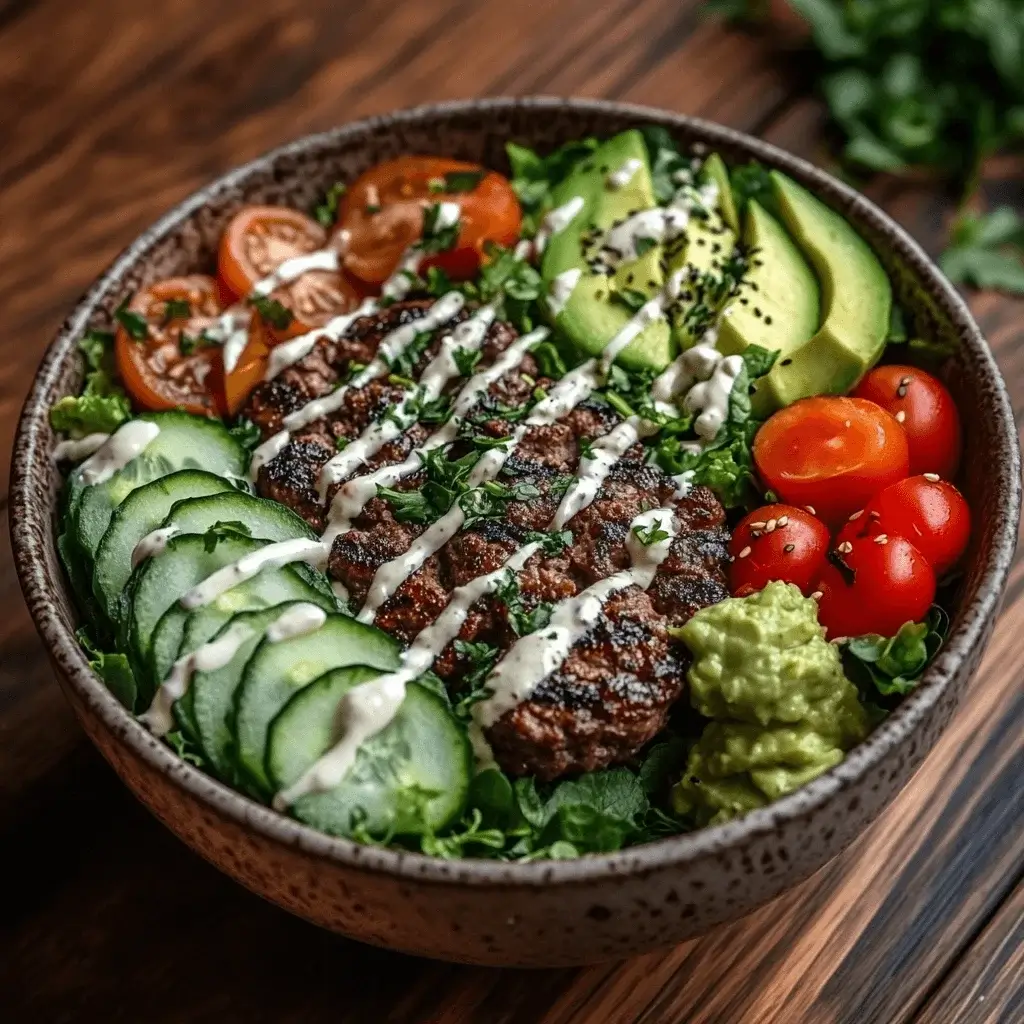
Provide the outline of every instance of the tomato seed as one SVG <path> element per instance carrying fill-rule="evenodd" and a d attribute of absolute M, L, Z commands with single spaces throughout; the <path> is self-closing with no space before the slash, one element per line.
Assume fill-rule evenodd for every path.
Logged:
<path fill-rule="evenodd" d="M 906 419 L 906 413 L 904 410 L 900 410 L 895 413 L 895 418 L 899 423 L 903 424 Z"/>
<path fill-rule="evenodd" d="M 777 526 L 777 519 L 770 519 L 766 524 L 765 528 L 765 532 L 768 533 L 774 532 Z"/>
<path fill-rule="evenodd" d="M 737 557 L 742 559 L 748 557 L 751 553 L 751 546 L 746 546 L 739 552 Z"/>
<path fill-rule="evenodd" d="M 874 539 L 874 543 L 883 545 L 887 543 L 888 539 L 887 534 L 882 533 L 877 535 Z"/>
<path fill-rule="evenodd" d="M 845 554 L 852 552 L 853 548 L 852 543 L 848 541 L 839 544 L 837 549 L 840 553 Z"/>
<path fill-rule="evenodd" d="M 789 521 L 788 516 L 784 515 L 779 517 L 777 521 L 777 526 L 780 528 L 785 527 Z"/>
<path fill-rule="evenodd" d="M 766 522 L 755 522 L 750 524 L 751 531 L 760 530 L 764 530 L 766 526 Z"/>
<path fill-rule="evenodd" d="M 858 519 L 862 515 L 864 510 L 859 510 L 851 515 L 848 521 L 852 522 Z"/>

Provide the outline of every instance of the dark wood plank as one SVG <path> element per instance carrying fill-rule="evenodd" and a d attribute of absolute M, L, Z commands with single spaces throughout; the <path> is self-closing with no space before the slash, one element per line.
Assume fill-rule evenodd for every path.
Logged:
<path fill-rule="evenodd" d="M 953 1020 L 959 1024 L 995 1024 L 1024 1020 L 1024 883 L 1022 883 L 1000 908 L 981 934 L 931 998 L 916 1020 L 918 1024 L 944 1024 Z"/>

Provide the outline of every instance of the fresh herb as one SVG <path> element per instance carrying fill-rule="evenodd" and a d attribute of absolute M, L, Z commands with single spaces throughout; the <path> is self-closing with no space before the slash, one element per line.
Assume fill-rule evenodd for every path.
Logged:
<path fill-rule="evenodd" d="M 474 297 L 483 302 L 501 300 L 501 317 L 513 324 L 518 330 L 525 333 L 532 329 L 536 320 L 536 304 L 543 291 L 542 279 L 537 270 L 524 258 L 517 257 L 514 250 L 488 244 L 477 284 L 477 293 Z"/>
<path fill-rule="evenodd" d="M 449 510 L 457 498 L 467 490 L 465 481 L 479 456 L 478 452 L 472 452 L 456 460 L 449 460 L 442 447 L 419 451 L 426 480 L 418 490 L 400 491 L 378 485 L 377 494 L 389 503 L 397 521 L 424 524 L 431 523 Z"/>
<path fill-rule="evenodd" d="M 542 376 L 555 380 L 561 379 L 568 371 L 566 363 L 558 347 L 552 341 L 542 341 L 531 349 L 531 354 L 536 362 Z"/>
<path fill-rule="evenodd" d="M 442 268 L 435 266 L 427 268 L 426 276 L 422 281 L 422 287 L 418 289 L 424 291 L 433 296 L 439 298 L 456 288 L 447 272 Z"/>
<path fill-rule="evenodd" d="M 517 636 L 525 636 L 547 626 L 551 617 L 553 606 L 550 602 L 538 601 L 532 608 L 528 607 L 522 596 L 517 579 L 511 570 L 507 570 L 505 575 L 495 591 L 495 596 L 505 607 L 507 620 Z"/>
<path fill-rule="evenodd" d="M 467 668 L 461 680 L 461 693 L 453 708 L 456 717 L 463 721 L 468 721 L 472 705 L 487 697 L 488 692 L 484 684 L 499 656 L 498 648 L 483 642 L 471 642 L 455 639 L 453 648 Z"/>
<path fill-rule="evenodd" d="M 130 403 L 122 388 L 116 383 L 113 353 L 113 335 L 109 332 L 93 330 L 86 333 L 78 345 L 87 365 L 81 395 L 62 398 L 50 408 L 50 422 L 54 430 L 78 438 L 91 433 L 111 433 L 131 416 Z"/>
<path fill-rule="evenodd" d="M 426 835 L 421 838 L 421 850 L 425 854 L 446 859 L 454 859 L 466 856 L 467 850 L 475 847 L 495 851 L 502 850 L 506 840 L 505 833 L 500 829 L 495 828 L 487 829 L 482 827 L 483 817 L 480 809 L 474 808 L 469 813 L 468 820 L 459 828 L 445 836 Z"/>
<path fill-rule="evenodd" d="M 118 700 L 129 710 L 133 710 L 137 695 L 137 689 L 133 674 L 127 658 L 124 654 L 104 652 L 94 643 L 85 627 L 80 627 L 76 633 L 76 638 L 89 659 L 89 665 Z"/>
<path fill-rule="evenodd" d="M 312 213 L 317 222 L 326 228 L 331 228 L 335 223 L 337 219 L 340 201 L 347 191 L 347 185 L 341 182 L 335 182 L 326 192 L 321 202 L 314 206 Z"/>
<path fill-rule="evenodd" d="M 280 301 L 269 296 L 255 295 L 248 299 L 249 304 L 254 308 L 263 321 L 276 330 L 285 330 L 292 324 L 294 317 L 292 311 L 283 305 Z"/>
<path fill-rule="evenodd" d="M 261 439 L 261 433 L 258 427 L 249 419 L 241 416 L 229 430 L 230 434 L 235 441 L 247 450 L 251 451 L 258 445 Z"/>
<path fill-rule="evenodd" d="M 964 212 L 953 225 L 950 247 L 940 256 L 940 266 L 953 283 L 985 289 L 994 289 L 1017 295 L 1024 294 L 1024 221 L 1013 209 L 1003 206 L 988 214 L 976 215 Z"/>
<path fill-rule="evenodd" d="M 166 299 L 162 320 L 162 326 L 165 326 L 175 319 L 180 319 L 189 317 L 191 313 L 191 307 L 188 300 L 179 298 Z"/>
<path fill-rule="evenodd" d="M 460 347 L 452 352 L 452 358 L 461 377 L 467 377 L 471 376 L 482 357 L 482 351 L 479 349 L 472 349 L 464 347 Z"/>
<path fill-rule="evenodd" d="M 444 512 L 437 512 L 431 505 L 421 490 L 417 489 L 403 491 L 377 484 L 377 496 L 387 501 L 397 522 L 407 523 L 428 524 L 440 516 Z"/>
<path fill-rule="evenodd" d="M 342 451 L 351 443 L 351 439 L 344 435 L 339 435 L 335 437 L 335 447 L 336 451 Z"/>
<path fill-rule="evenodd" d="M 648 302 L 648 297 L 641 291 L 634 288 L 626 287 L 620 289 L 616 288 L 611 291 L 611 297 L 613 301 L 625 306 L 625 307 L 634 312 L 638 311 Z"/>
<path fill-rule="evenodd" d="M 417 333 L 411 343 L 392 356 L 384 355 L 383 357 L 389 369 L 393 373 L 411 379 L 420 360 L 430 346 L 433 338 L 432 331 L 422 331 Z"/>
<path fill-rule="evenodd" d="M 472 192 L 478 186 L 487 173 L 482 171 L 451 171 L 428 180 L 428 190 L 434 194 L 459 194 Z"/>
<path fill-rule="evenodd" d="M 426 399 L 424 390 L 420 387 L 410 397 L 405 400 L 405 419 L 411 424 L 417 422 L 427 425 L 437 425 L 446 422 L 449 417 L 451 409 L 451 396 L 443 395 L 433 399 Z"/>
<path fill-rule="evenodd" d="M 755 201 L 778 218 L 778 205 L 769 172 L 764 166 L 754 161 L 747 164 L 736 166 L 730 171 L 730 185 L 737 211 L 741 213 L 745 210 L 751 201 Z"/>
<path fill-rule="evenodd" d="M 380 204 L 365 204 L 364 209 L 364 213 L 368 216 L 373 216 L 381 212 L 382 208 Z"/>
<path fill-rule="evenodd" d="M 647 149 L 653 187 L 656 199 L 659 205 L 667 204 L 675 195 L 683 183 L 692 182 L 694 175 L 690 159 L 682 155 L 677 145 L 667 129 L 659 125 L 645 125 L 640 129 Z"/>
<path fill-rule="evenodd" d="M 204 536 L 204 548 L 207 553 L 213 552 L 219 543 L 226 540 L 251 536 L 251 529 L 246 523 L 235 520 L 230 521 L 219 521 L 206 530 Z"/>
<path fill-rule="evenodd" d="M 506 515 L 508 502 L 513 501 L 526 501 L 540 496 L 540 491 L 536 486 L 527 482 L 519 482 L 509 485 L 496 481 L 489 481 L 463 493 L 459 499 L 460 506 L 465 516 L 464 528 L 469 529 L 486 520 L 502 518 Z"/>
<path fill-rule="evenodd" d="M 595 457 L 592 440 L 587 438 L 581 438 L 578 442 L 581 460 L 593 461 Z"/>
<path fill-rule="evenodd" d="M 213 347 L 219 344 L 216 340 L 210 337 L 204 332 L 195 336 L 187 334 L 185 331 L 180 331 L 178 338 L 178 347 L 180 352 L 183 356 L 187 356 L 191 355 L 200 348 Z"/>
<path fill-rule="evenodd" d="M 644 236 L 639 236 L 634 239 L 634 246 L 637 258 L 640 259 L 650 251 L 655 248 L 658 243 L 655 239 Z"/>
<path fill-rule="evenodd" d="M 548 556 L 557 556 L 573 543 L 573 536 L 570 530 L 554 531 L 536 531 L 532 530 L 527 532 L 524 540 L 528 543 L 538 543 L 542 552 Z"/>
<path fill-rule="evenodd" d="M 633 527 L 633 533 L 644 546 L 647 547 L 667 539 L 670 537 L 670 532 L 664 528 L 663 521 L 652 522 L 648 527 L 638 526 Z"/>
<path fill-rule="evenodd" d="M 443 218 L 444 208 L 447 204 L 436 203 L 425 208 L 423 216 L 422 243 L 422 248 L 425 253 L 437 253 L 451 250 L 455 245 L 461 229 L 461 222 L 457 219 L 453 222 L 449 223 Z"/>
<path fill-rule="evenodd" d="M 200 748 L 179 729 L 168 732 L 163 739 L 182 760 L 198 768 L 202 768 L 207 764 Z"/>
<path fill-rule="evenodd" d="M 533 150 L 516 143 L 507 143 L 506 148 L 512 174 L 511 183 L 523 210 L 523 237 L 532 237 L 539 227 L 542 216 L 553 205 L 551 194 L 553 187 L 566 178 L 577 164 L 581 162 L 598 148 L 599 141 L 594 138 L 570 141 L 543 158 Z"/>
<path fill-rule="evenodd" d="M 138 313 L 128 309 L 129 300 L 126 296 L 114 312 L 114 319 L 121 325 L 132 340 L 139 342 L 146 341 L 149 336 L 149 325 L 145 317 Z"/>

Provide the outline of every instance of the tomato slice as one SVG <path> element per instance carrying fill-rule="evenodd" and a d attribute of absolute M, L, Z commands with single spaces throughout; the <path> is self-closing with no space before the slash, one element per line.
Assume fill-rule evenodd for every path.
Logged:
<path fill-rule="evenodd" d="M 180 408 L 202 415 L 217 415 L 221 411 L 211 372 L 221 365 L 220 346 L 204 344 L 202 334 L 223 310 L 216 280 L 202 274 L 159 281 L 137 292 L 118 317 L 115 346 L 118 370 L 128 392 L 137 405 L 152 411 Z"/>
<path fill-rule="evenodd" d="M 881 491 L 839 533 L 836 541 L 841 542 L 859 537 L 902 536 L 911 542 L 929 562 L 937 576 L 942 576 L 958 562 L 966 549 L 969 539 L 971 518 L 968 503 L 954 486 L 930 474 L 910 477 L 892 484 Z"/>
<path fill-rule="evenodd" d="M 900 422 L 908 438 L 910 457 L 911 474 L 935 473 L 947 479 L 953 478 L 958 467 L 962 446 L 962 434 L 959 414 L 953 397 L 938 378 L 915 367 L 903 365 L 883 365 L 875 368 L 867 374 L 855 390 L 855 395 L 872 401 L 884 408 Z"/>
<path fill-rule="evenodd" d="M 820 520 L 806 510 L 783 504 L 771 504 L 750 513 L 737 526 L 730 541 L 730 584 L 734 596 L 744 596 L 761 590 L 769 582 L 779 580 L 794 584 L 807 596 L 814 590 L 824 565 L 830 541 L 829 529 Z"/>
<path fill-rule="evenodd" d="M 247 298 L 258 281 L 266 278 L 287 259 L 308 254 L 326 248 L 329 243 L 324 228 L 311 218 L 294 209 L 271 206 L 244 207 L 232 220 L 222 236 L 218 256 L 218 273 L 226 291 L 239 300 Z M 284 317 L 280 324 L 271 324 L 272 335 L 279 340 L 297 335 L 323 325 L 332 318 L 355 308 L 361 300 L 360 292 L 343 272 L 310 269 L 294 280 L 274 290 L 268 297 L 278 302 L 290 312 L 291 319 Z"/>
<path fill-rule="evenodd" d="M 801 400 L 775 414 L 758 430 L 753 447 L 754 460 L 761 478 L 784 502 L 804 507 L 811 505 L 826 523 L 837 526 L 885 486 L 908 475 L 909 465 L 908 441 L 899 423 L 879 406 L 862 398 L 820 397 Z"/>
<path fill-rule="evenodd" d="M 459 232 L 453 248 L 426 259 L 424 265 L 438 265 L 456 279 L 470 278 L 477 273 L 488 242 L 509 246 L 518 239 L 521 223 L 521 212 L 518 200 L 507 179 L 474 163 L 428 156 L 406 156 L 379 165 L 361 175 L 348 190 L 339 208 L 338 233 L 345 232 L 345 268 L 363 281 L 380 284 L 394 272 L 404 251 L 423 235 L 425 212 L 439 202 L 456 203 L 460 209 Z"/>
<path fill-rule="evenodd" d="M 925 557 L 905 538 L 897 536 L 873 537 L 857 537 L 838 544 L 830 555 L 817 587 L 819 593 L 819 620 L 831 639 L 876 634 L 886 637 L 894 636 L 904 623 L 923 621 L 934 599 L 936 587 L 935 574 Z"/>

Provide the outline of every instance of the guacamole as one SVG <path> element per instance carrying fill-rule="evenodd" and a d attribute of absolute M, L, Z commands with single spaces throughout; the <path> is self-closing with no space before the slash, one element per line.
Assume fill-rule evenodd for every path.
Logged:
<path fill-rule="evenodd" d="M 760 592 L 744 598 L 731 598 L 700 611 L 677 633 L 695 657 L 688 674 L 692 705 L 710 721 L 689 755 L 684 775 L 672 791 L 676 811 L 694 817 L 699 825 L 719 823 L 783 796 L 840 762 L 846 752 L 866 735 L 867 721 L 853 684 L 845 678 L 838 649 L 827 642 L 817 620 L 817 605 L 788 583 L 772 582 Z"/>

